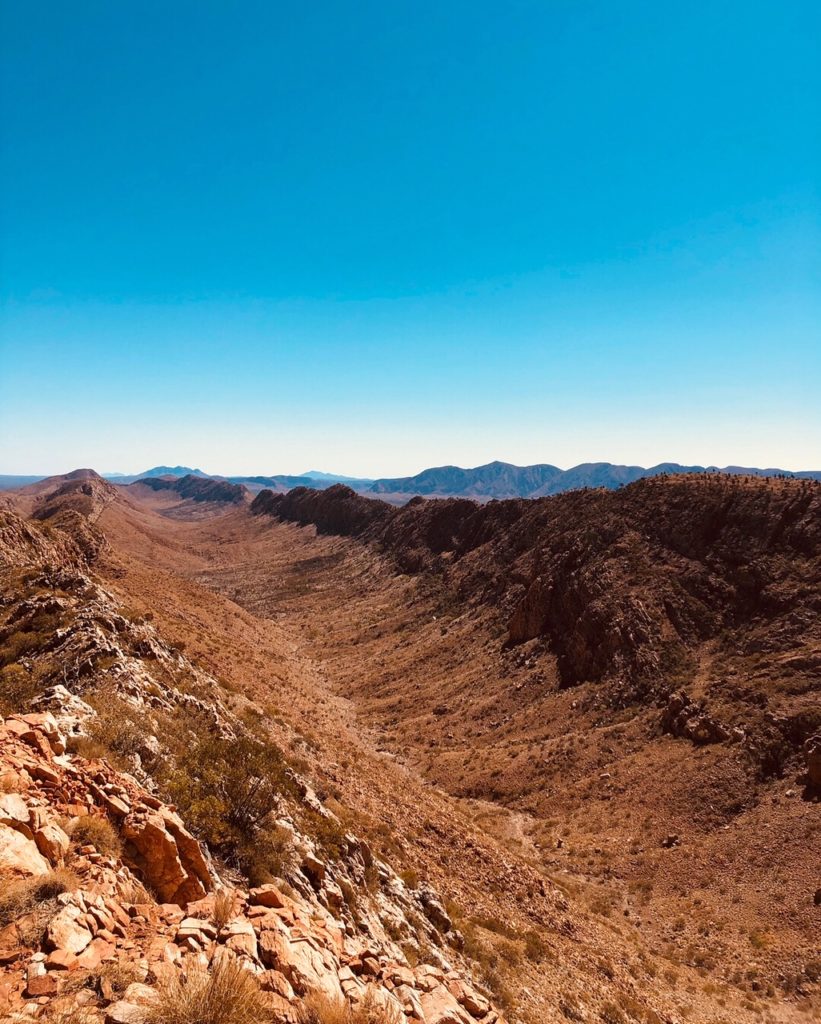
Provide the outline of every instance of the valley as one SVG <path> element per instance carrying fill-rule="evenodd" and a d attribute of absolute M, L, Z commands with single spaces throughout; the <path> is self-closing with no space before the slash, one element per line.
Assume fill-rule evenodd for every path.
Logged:
<path fill-rule="evenodd" d="M 94 572 L 130 621 L 148 621 L 167 644 L 195 667 L 230 713 L 259 727 L 309 779 L 320 798 L 414 888 L 429 883 L 440 895 L 462 937 L 452 952 L 514 1021 L 805 1021 L 817 1007 L 819 806 L 808 759 L 819 727 L 818 484 L 807 482 L 661 480 L 637 484 L 609 497 L 595 490 L 534 502 L 493 503 L 478 514 L 471 502 L 414 503 L 390 513 L 342 488 L 239 501 L 231 491 L 194 497 L 140 484 L 117 488 L 91 477 L 9 497 L 8 512 L 83 541 Z M 554 600 L 576 610 L 563 618 L 549 611 Z M 78 684 L 85 695 L 103 683 L 93 677 Z"/>

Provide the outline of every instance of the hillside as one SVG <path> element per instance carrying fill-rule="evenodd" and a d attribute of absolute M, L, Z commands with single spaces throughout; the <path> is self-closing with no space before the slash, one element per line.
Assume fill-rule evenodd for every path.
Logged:
<path fill-rule="evenodd" d="M 59 841 L 40 857 L 74 872 L 61 896 L 49 888 L 36 921 L 65 909 L 89 943 L 73 952 L 56 927 L 31 934 L 26 912 L 15 910 L 0 943 L 0 993 L 30 1016 L 57 1020 L 59 1006 L 86 1004 L 91 1020 L 126 1024 L 165 982 L 207 965 L 212 976 L 228 949 L 256 976 L 269 1012 L 291 1024 L 312 991 L 343 992 L 355 1008 L 368 986 L 404 1019 L 437 1024 L 490 1024 L 498 1010 L 511 1022 L 806 1022 L 818 1008 L 819 971 L 815 955 L 818 817 L 818 484 L 733 478 L 662 477 L 616 491 L 587 491 L 534 501 L 414 500 L 400 509 L 343 487 L 262 494 L 253 503 L 198 501 L 161 487 L 114 487 L 83 476 L 53 481 L 42 495 L 11 495 L 12 509 L 0 510 L 0 629 L 5 727 L 2 751 L 16 778 L 8 783 L 18 818 L 1 822 L 28 842 L 44 827 Z M 170 840 L 133 838 L 156 811 L 178 849 L 177 889 L 163 888 Z M 236 813 L 254 777 L 274 802 L 258 821 Z M 107 818 L 115 853 L 99 853 L 74 818 Z M 112 914 L 112 900 L 126 911 L 125 935 L 81 915 Z M 216 928 L 216 893 L 229 892 L 233 919 Z M 19 860 L 1 869 L 15 886 L 33 877 Z M 138 967 L 118 991 L 104 965 Z M 187 889 L 197 844 L 207 868 Z"/>
<path fill-rule="evenodd" d="M 247 489 L 241 485 L 192 474 L 180 477 L 170 476 L 149 477 L 135 481 L 135 485 L 146 487 L 154 491 L 164 491 L 173 492 L 182 498 L 200 502 L 213 502 L 237 504 L 245 501 L 248 494 Z"/>

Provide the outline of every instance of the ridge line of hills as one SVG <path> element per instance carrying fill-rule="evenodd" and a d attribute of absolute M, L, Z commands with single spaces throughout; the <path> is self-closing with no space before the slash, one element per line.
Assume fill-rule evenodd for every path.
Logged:
<path fill-rule="evenodd" d="M 355 478 L 313 470 L 299 475 L 286 474 L 233 476 L 206 473 L 200 469 L 183 466 L 157 466 L 138 474 L 102 474 L 103 478 L 119 486 L 141 481 L 193 477 L 246 486 L 252 492 L 268 489 L 281 494 L 299 486 L 321 491 L 341 482 L 360 494 L 377 496 L 394 503 L 400 503 L 415 495 L 434 497 L 470 497 L 480 501 L 513 498 L 537 498 L 588 487 L 614 489 L 644 478 L 663 475 L 721 473 L 740 476 L 783 477 L 821 481 L 821 470 L 787 471 L 778 468 L 691 466 L 668 462 L 649 467 L 615 464 L 607 462 L 583 463 L 565 470 L 550 464 L 523 466 L 496 461 L 474 468 L 451 466 L 432 467 L 412 476 L 379 479 Z M 0 490 L 13 489 L 51 479 L 41 476 L 0 475 Z"/>

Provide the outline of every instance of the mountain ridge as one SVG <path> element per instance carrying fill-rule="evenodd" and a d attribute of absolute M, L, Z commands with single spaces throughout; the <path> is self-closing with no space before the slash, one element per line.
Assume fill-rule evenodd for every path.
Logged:
<path fill-rule="evenodd" d="M 614 489 L 640 479 L 664 474 L 723 473 L 736 476 L 783 477 L 821 481 L 821 469 L 793 471 L 772 467 L 715 466 L 685 465 L 674 462 L 663 462 L 650 467 L 603 462 L 582 463 L 564 470 L 547 462 L 522 466 L 496 460 L 480 466 L 470 468 L 448 465 L 427 468 L 414 475 L 401 477 L 360 478 L 311 470 L 303 474 L 239 475 L 206 474 L 202 470 L 181 466 L 157 466 L 137 474 L 102 474 L 103 478 L 116 485 L 125 485 L 149 478 L 193 476 L 243 485 L 253 492 L 266 488 L 280 494 L 299 487 L 322 490 L 340 483 L 346 484 L 358 493 L 377 495 L 398 505 L 415 495 L 434 497 L 470 497 L 481 501 L 512 498 L 537 498 L 586 487 L 602 487 Z M 0 492 L 43 481 L 45 476 L 0 475 Z"/>

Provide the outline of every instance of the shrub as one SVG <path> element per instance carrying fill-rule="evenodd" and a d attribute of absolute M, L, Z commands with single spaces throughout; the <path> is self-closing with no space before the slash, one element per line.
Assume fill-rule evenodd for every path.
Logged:
<path fill-rule="evenodd" d="M 602 1007 L 600 1013 L 601 1019 L 608 1024 L 626 1024 L 626 1018 L 623 1012 L 618 1005 L 612 1002 L 607 1002 Z"/>
<path fill-rule="evenodd" d="M 110 753 L 108 749 L 102 742 L 89 736 L 80 735 L 68 737 L 67 748 L 70 753 L 79 755 L 87 760 L 101 759 L 107 757 Z"/>
<path fill-rule="evenodd" d="M 254 875 L 253 881 L 260 880 L 264 874 L 276 875 L 285 852 L 285 838 L 274 829 L 266 830 L 281 794 L 298 795 L 295 784 L 288 774 L 288 767 L 277 746 L 243 737 L 232 739 L 206 737 L 183 754 L 179 766 L 168 782 L 169 793 L 183 815 L 202 839 L 210 846 Z"/>
<path fill-rule="evenodd" d="M 25 710 L 31 701 L 37 694 L 39 689 L 36 678 L 20 666 L 16 665 L 7 665 L 0 670 L 0 714 L 7 715 Z"/>
<path fill-rule="evenodd" d="M 157 987 L 157 1000 L 146 1012 L 146 1024 L 260 1024 L 273 1018 L 265 996 L 253 975 L 232 958 L 223 955 L 215 959 L 209 970 L 198 964 L 189 964 L 185 969 L 170 976 Z"/>
<path fill-rule="evenodd" d="M 104 748 L 107 754 L 120 755 L 112 759 L 118 766 L 126 767 L 129 756 L 135 754 L 145 754 L 145 726 L 134 708 L 110 688 L 105 688 L 97 693 L 89 696 L 88 701 L 97 713 L 88 725 L 90 739 Z"/>
<path fill-rule="evenodd" d="M 313 993 L 305 999 L 299 1011 L 299 1024 L 404 1024 L 404 1017 L 398 1010 L 381 1005 L 374 996 L 372 990 L 368 990 L 362 1000 L 355 1008 L 340 1000 L 334 1000 L 320 993 Z"/>
<path fill-rule="evenodd" d="M 67 827 L 69 837 L 79 845 L 92 845 L 101 854 L 108 857 L 118 857 L 121 852 L 121 842 L 118 834 L 108 819 L 97 815 L 83 815 L 70 821 Z"/>
<path fill-rule="evenodd" d="M 0 891 L 0 927 L 4 927 L 27 915 L 32 917 L 25 924 L 18 927 L 19 938 L 22 945 L 32 945 L 39 941 L 47 923 L 57 908 L 56 897 L 64 892 L 72 891 L 79 887 L 79 880 L 73 872 L 63 869 L 59 869 L 45 875 L 30 879 L 8 882 Z"/>
<path fill-rule="evenodd" d="M 236 900 L 233 891 L 226 889 L 222 889 L 214 896 L 213 910 L 211 915 L 211 919 L 218 931 L 225 927 L 232 918 L 235 912 Z"/>

